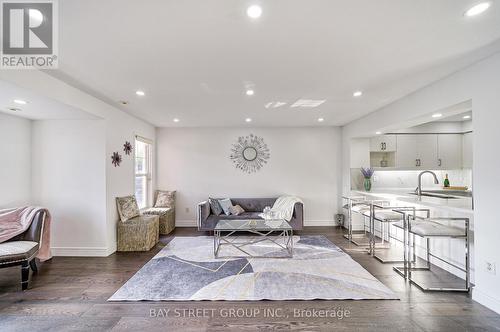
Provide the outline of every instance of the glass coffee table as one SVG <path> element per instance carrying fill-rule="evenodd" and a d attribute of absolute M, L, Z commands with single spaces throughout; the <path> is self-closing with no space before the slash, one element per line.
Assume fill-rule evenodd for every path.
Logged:
<path fill-rule="evenodd" d="M 218 222 L 214 230 L 214 258 L 289 258 L 293 257 L 293 230 L 289 223 L 282 219 L 274 220 L 253 219 L 249 220 L 222 220 Z M 272 256 L 264 256 L 252 254 L 248 250 L 248 246 L 256 244 L 264 241 L 268 241 L 285 253 L 284 255 Z M 237 252 L 243 255 L 219 256 L 220 250 L 222 246 L 228 246 L 237 249 Z M 239 236 L 240 232 L 245 236 Z"/>

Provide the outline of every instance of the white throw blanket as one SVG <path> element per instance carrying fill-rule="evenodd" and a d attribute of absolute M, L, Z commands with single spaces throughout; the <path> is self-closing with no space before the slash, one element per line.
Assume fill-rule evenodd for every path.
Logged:
<path fill-rule="evenodd" d="M 276 217 L 282 219 L 286 220 L 287 222 L 291 220 L 293 216 L 294 208 L 295 203 L 303 203 L 301 199 L 295 196 L 280 196 L 275 202 L 271 210 L 271 211 L 275 213 Z"/>

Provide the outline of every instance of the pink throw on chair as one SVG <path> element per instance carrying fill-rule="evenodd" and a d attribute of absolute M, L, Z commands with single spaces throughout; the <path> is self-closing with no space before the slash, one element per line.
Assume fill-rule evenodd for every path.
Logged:
<path fill-rule="evenodd" d="M 31 225 L 37 213 L 41 211 L 45 212 L 45 216 L 42 227 L 42 231 L 37 258 L 42 262 L 51 258 L 50 245 L 50 228 L 51 216 L 48 210 L 42 207 L 30 206 L 25 207 L 5 209 L 0 209 L 0 243 L 4 242 L 26 231 Z"/>

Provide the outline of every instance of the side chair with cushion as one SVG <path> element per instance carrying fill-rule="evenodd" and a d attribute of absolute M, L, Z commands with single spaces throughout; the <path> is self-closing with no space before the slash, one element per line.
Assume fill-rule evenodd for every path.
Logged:
<path fill-rule="evenodd" d="M 148 251 L 158 243 L 159 239 L 159 216 L 155 215 L 141 215 L 139 211 L 135 197 L 135 196 L 116 197 L 118 211 L 120 218 L 117 225 L 117 251 Z"/>
<path fill-rule="evenodd" d="M 159 234 L 165 235 L 171 233 L 175 228 L 175 201 L 176 191 L 167 191 L 157 190 L 155 194 L 153 207 L 149 208 L 142 209 L 141 211 L 143 215 L 154 215 L 159 216 Z"/>
<path fill-rule="evenodd" d="M 22 290 L 28 289 L 29 273 L 30 266 L 33 272 L 37 272 L 37 268 L 35 258 L 39 250 L 39 247 L 45 215 L 45 212 L 39 211 L 35 216 L 29 228 L 24 233 L 20 234 L 9 240 L 0 244 L 0 268 L 21 265 L 21 282 Z"/>

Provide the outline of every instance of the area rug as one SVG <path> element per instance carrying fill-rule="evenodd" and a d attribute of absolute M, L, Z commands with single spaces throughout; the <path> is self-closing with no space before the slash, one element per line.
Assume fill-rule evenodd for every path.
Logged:
<path fill-rule="evenodd" d="M 344 252 L 323 236 L 294 236 L 294 245 L 293 258 L 275 258 L 279 247 L 269 241 L 260 242 L 244 249 L 252 253 L 271 257 L 259 258 L 251 258 L 215 259 L 213 255 L 213 238 L 205 235 L 200 237 L 176 237 L 119 289 L 108 301 L 187 301 L 210 300 L 250 301 L 261 300 L 301 300 L 324 299 L 399 299 L 396 295 Z M 221 255 L 242 254 L 230 247 L 226 247 Z"/>

